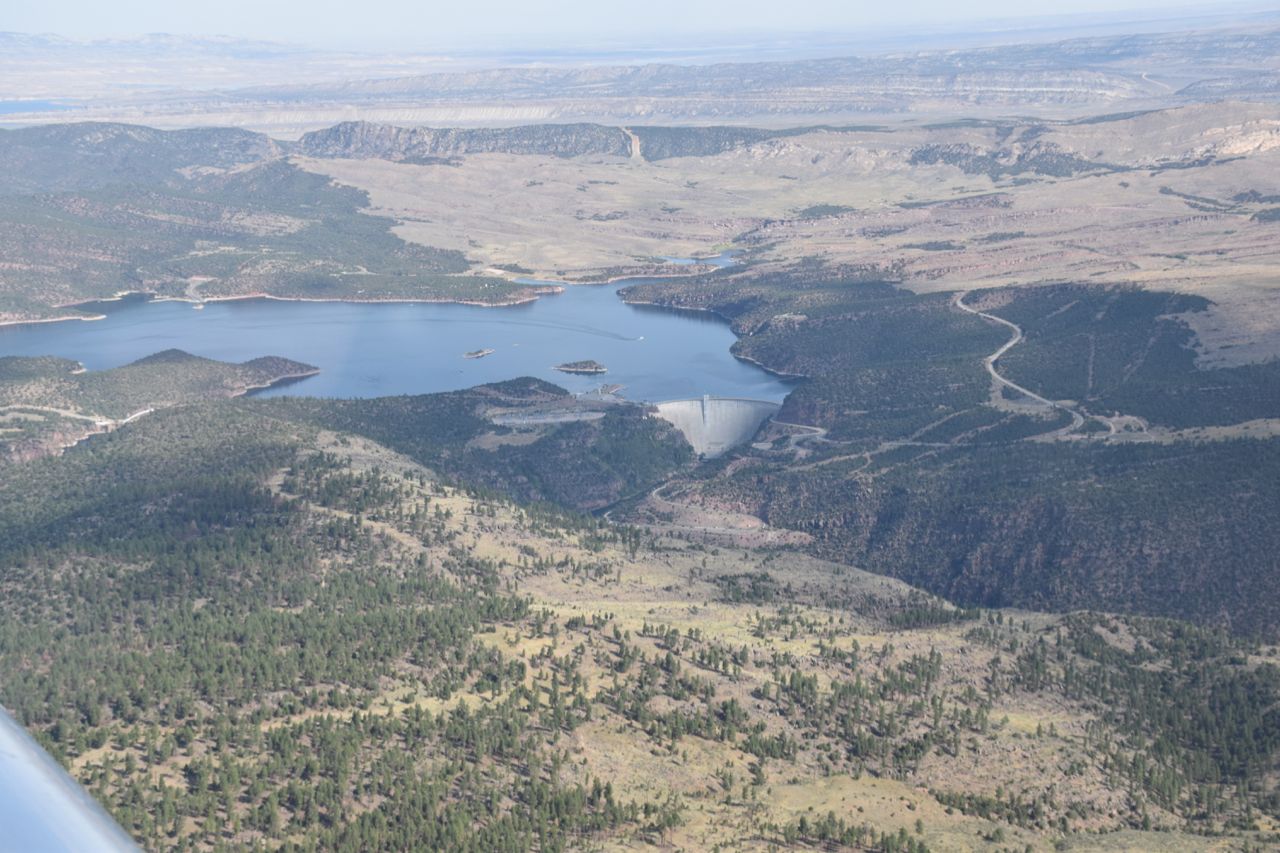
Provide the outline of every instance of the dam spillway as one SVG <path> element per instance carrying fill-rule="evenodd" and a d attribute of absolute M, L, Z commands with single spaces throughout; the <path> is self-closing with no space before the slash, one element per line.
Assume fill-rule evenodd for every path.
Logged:
<path fill-rule="evenodd" d="M 752 439 L 763 423 L 781 408 L 779 404 L 767 401 L 738 398 L 704 396 L 700 398 L 668 401 L 656 404 L 656 416 L 669 422 L 681 431 L 697 453 L 705 458 L 715 458 L 733 447 Z"/>

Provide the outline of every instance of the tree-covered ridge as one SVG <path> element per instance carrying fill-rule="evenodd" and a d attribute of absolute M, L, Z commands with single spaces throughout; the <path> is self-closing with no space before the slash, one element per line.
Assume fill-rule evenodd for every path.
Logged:
<path fill-rule="evenodd" d="M 694 458 L 680 433 L 664 421 L 650 417 L 641 405 L 581 402 L 559 387 L 536 379 L 524 378 L 456 392 L 361 400 L 275 399 L 244 402 L 264 414 L 332 429 L 363 433 L 445 475 L 525 501 L 549 501 L 580 510 L 594 510 L 648 489 Z M 314 372 L 315 368 L 277 357 L 262 357 L 236 366 L 169 349 L 116 369 L 86 372 L 76 362 L 55 358 L 0 357 L 0 435 L 11 461 L 38 457 L 151 412 L 186 402 L 241 395 L 248 390 Z M 536 418 L 543 411 L 570 416 L 563 422 Z"/>
<path fill-rule="evenodd" d="M 475 637 L 493 623 L 521 621 L 528 602 L 502 588 L 490 564 L 452 546 L 445 520 L 454 499 L 418 476 L 411 524 L 419 546 L 406 554 L 341 506 L 381 506 L 409 498 L 410 481 L 391 485 L 375 471 L 346 477 L 337 457 L 301 455 L 307 431 L 223 409 L 186 409 L 157 415 L 80 452 L 18 468 L 0 495 L 3 519 L 5 703 L 63 760 L 78 756 L 95 792 L 147 846 L 183 847 L 310 839 L 302 846 L 403 849 L 404 839 L 426 840 L 434 847 L 477 850 L 555 844 L 566 835 L 671 821 L 670 812 L 615 800 L 610 789 L 559 783 L 552 767 L 561 759 L 516 700 L 489 708 L 445 707 L 448 699 L 477 677 L 497 689 L 523 676 L 524 664 L 496 659 Z M 406 678 L 427 702 L 390 717 L 370 701 Z M 316 512 L 270 481 L 278 469 L 288 487 L 321 492 Z M 398 794 L 385 809 L 375 808 L 393 788 Z M 428 513 L 432 494 L 447 500 Z"/>
<path fill-rule="evenodd" d="M 963 604 L 1061 610 L 1092 608 L 1172 616 L 1225 627 L 1241 633 L 1275 637 L 1280 617 L 1272 591 L 1280 581 L 1273 556 L 1280 544 L 1272 518 L 1280 505 L 1280 442 L 1239 440 L 1186 445 L 1126 444 L 1111 446 L 1035 443 L 999 446 L 903 448 L 867 464 L 861 456 L 795 471 L 775 463 L 747 464 L 703 486 L 708 499 L 747 506 L 774 525 L 808 533 L 815 553 L 900 578 Z"/>
<path fill-rule="evenodd" d="M 200 357 L 172 348 L 117 368 L 86 372 L 77 362 L 49 357 L 0 357 L 0 406 L 40 406 L 63 409 L 111 420 L 121 419 L 144 409 L 156 409 L 201 399 L 236 396 L 248 390 L 270 385 L 283 379 L 303 376 L 318 372 L 315 367 L 280 357 L 267 356 L 236 364 Z"/>
<path fill-rule="evenodd" d="M 1001 359 L 1001 366 L 1010 377 L 1054 398 L 1071 399 L 1100 414 L 1123 413 L 1138 417 L 1153 425 L 1180 428 L 1235 424 L 1255 419 L 1280 417 L 1280 360 L 1230 367 L 1198 367 L 1194 334 L 1183 319 L 1186 315 L 1207 310 L 1209 301 L 1199 297 L 1121 288 L 1070 286 L 999 291 L 988 298 L 994 312 L 1022 326 L 1027 339 Z"/>
<path fill-rule="evenodd" d="M 261 357 L 237 365 L 199 357 L 179 350 L 166 350 L 114 369 L 86 372 L 78 362 L 52 357 L 0 357 L 0 461 L 27 459 L 54 452 L 81 439 L 157 409 L 194 401 L 236 396 L 292 378 L 310 375 L 318 370 L 312 366 L 273 356 Z"/>
<path fill-rule="evenodd" d="M 1194 843 L 1192 832 L 1224 833 L 1235 842 L 1274 843 L 1277 680 L 1274 651 L 1178 623 L 1082 615 L 1063 617 L 958 609 L 892 581 L 786 553 L 724 552 L 443 483 L 410 459 L 359 436 L 301 422 L 262 402 L 226 401 L 160 411 L 58 457 L 15 466 L 0 486 L 0 697 L 148 848 L 200 849 L 282 845 L 289 849 L 558 849 L 646 843 L 705 849 L 721 842 L 894 850 L 948 849 L 996 842 L 1041 847 L 1120 830 L 1137 846 Z M 510 395 L 543 395 L 546 388 L 516 385 Z"/>
<path fill-rule="evenodd" d="M 523 378 L 456 392 L 414 396 L 350 400 L 278 399 L 257 401 L 253 404 L 266 414 L 312 423 L 329 429 L 362 434 L 450 478 L 477 487 L 491 489 L 521 501 L 547 501 L 582 511 L 595 510 L 650 488 L 694 459 L 690 447 L 677 430 L 634 405 L 602 404 L 603 416 L 597 419 L 512 427 L 493 423 L 489 413 L 585 408 L 561 388 L 539 380 Z"/>
<path fill-rule="evenodd" d="M 395 221 L 366 213 L 367 195 L 300 169 L 283 159 L 274 159 L 235 169 L 188 169 L 148 181 L 9 197 L 0 213 L 0 248 L 12 261 L 0 275 L 0 319 L 12 321 L 84 315 L 74 304 L 111 297 L 124 290 L 197 300 L 262 294 L 299 299 L 470 301 L 497 305 L 532 298 L 537 289 L 488 276 L 464 275 L 471 266 L 463 254 L 405 242 L 391 232 Z"/>
<path fill-rule="evenodd" d="M 87 190 L 115 185 L 164 183 L 183 171 L 198 168 L 230 169 L 280 157 L 284 148 L 266 135 L 232 128 L 209 128 L 163 131 L 137 125 L 95 122 L 78 122 L 0 130 L 0 195 L 12 196 Z"/>
<path fill-rule="evenodd" d="M 1058 285 L 973 292 L 963 304 L 1016 324 L 1023 336 L 995 361 L 1000 375 L 1059 406 L 1055 408 L 995 382 L 983 363 L 1013 337 L 1013 329 L 963 311 L 953 294 L 914 294 L 878 280 L 892 270 L 830 269 L 813 263 L 785 271 L 733 272 L 634 286 L 625 291 L 628 299 L 715 310 L 730 319 L 741 336 L 734 351 L 771 369 L 804 377 L 785 403 L 767 445 L 740 449 L 733 464 L 700 475 L 689 494 L 693 506 L 730 507 L 808 536 L 814 553 L 902 578 L 965 605 L 1115 609 L 1191 619 L 1275 637 L 1280 621 L 1269 592 L 1277 583 L 1275 524 L 1280 439 L 1270 438 L 1280 417 L 1280 361 L 1233 367 L 1200 367 L 1186 314 L 1207 310 L 1203 298 L 1118 287 Z"/>

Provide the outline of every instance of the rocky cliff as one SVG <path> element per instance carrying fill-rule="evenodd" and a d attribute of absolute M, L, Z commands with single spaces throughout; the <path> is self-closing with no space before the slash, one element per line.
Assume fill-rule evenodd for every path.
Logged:
<path fill-rule="evenodd" d="M 329 128 L 306 134 L 298 141 L 298 153 L 317 157 L 374 158 L 404 161 L 417 161 L 481 153 L 530 154 L 561 157 L 588 155 L 631 156 L 630 137 L 620 128 L 589 124 L 539 125 L 509 128 L 477 129 L 431 128 L 427 127 L 407 128 L 363 122 L 345 122 Z"/>

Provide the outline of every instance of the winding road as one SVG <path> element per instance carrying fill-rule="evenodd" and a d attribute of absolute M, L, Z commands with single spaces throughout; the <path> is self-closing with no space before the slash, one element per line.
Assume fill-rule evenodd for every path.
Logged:
<path fill-rule="evenodd" d="M 963 301 L 969 292 L 964 291 L 957 294 L 953 301 L 953 305 L 963 311 L 1007 327 L 1013 332 L 1013 336 L 994 352 L 990 355 L 984 358 L 984 364 L 994 383 L 993 402 L 999 400 L 998 387 L 1004 386 L 1012 389 L 1046 406 L 1066 412 L 1072 417 L 1072 423 L 1047 435 L 1059 436 L 1074 432 L 1084 424 L 1085 418 L 1076 410 L 1057 401 L 1051 400 L 1004 377 L 996 370 L 996 362 L 1008 351 L 1022 341 L 1024 337 L 1022 329 L 1017 324 L 992 314 L 968 306 Z"/>
<path fill-rule="evenodd" d="M 133 413 L 122 419 L 113 419 L 60 408 L 19 403 L 0 406 L 0 415 L 12 411 L 37 411 L 76 420 L 88 421 L 102 428 L 114 428 L 128 423 L 142 416 L 153 412 L 154 408 L 146 408 Z"/>

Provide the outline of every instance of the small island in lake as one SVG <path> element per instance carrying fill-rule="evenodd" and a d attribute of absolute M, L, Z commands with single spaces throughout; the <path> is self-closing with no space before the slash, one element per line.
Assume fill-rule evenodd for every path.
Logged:
<path fill-rule="evenodd" d="M 495 352 L 495 350 L 491 348 L 477 350 L 468 352 L 464 354 L 464 358 L 471 359 L 476 359 L 485 357 Z"/>
<path fill-rule="evenodd" d="M 598 374 L 607 372 L 607 368 L 603 365 L 593 360 L 583 360 L 556 365 L 555 369 L 566 373 L 583 374 Z"/>

